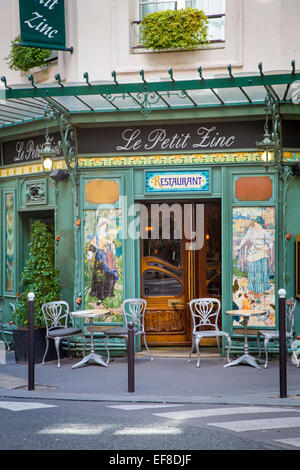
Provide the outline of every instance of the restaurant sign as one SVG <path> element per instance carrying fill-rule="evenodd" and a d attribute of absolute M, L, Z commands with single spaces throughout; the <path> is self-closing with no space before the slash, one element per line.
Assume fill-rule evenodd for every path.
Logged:
<path fill-rule="evenodd" d="M 191 171 L 180 171 L 160 172 L 146 171 L 146 192 L 151 193 L 176 192 L 202 192 L 206 193 L 210 192 L 210 170 Z"/>

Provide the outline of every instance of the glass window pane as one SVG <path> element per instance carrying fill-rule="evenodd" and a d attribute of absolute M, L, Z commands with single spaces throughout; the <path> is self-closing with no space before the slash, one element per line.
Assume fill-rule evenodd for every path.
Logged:
<path fill-rule="evenodd" d="M 210 41 L 217 40 L 224 41 L 225 39 L 225 17 L 223 16 L 224 17 L 214 18 L 210 18 L 208 21 L 208 38 Z"/>
<path fill-rule="evenodd" d="M 218 15 L 222 14 L 225 15 L 225 0 L 186 0 L 186 8 L 196 8 L 203 11 L 207 16 L 214 15 Z M 223 17 L 211 18 L 208 19 L 208 39 L 212 41 L 220 40 L 221 41 L 225 41 L 225 16 L 221 16 Z"/>
<path fill-rule="evenodd" d="M 143 296 L 147 297 L 154 296 L 177 296 L 181 295 L 183 291 L 183 287 L 177 279 L 170 275 L 166 273 L 160 271 L 152 270 L 146 270 L 143 275 Z"/>
<path fill-rule="evenodd" d="M 146 15 L 155 12 L 159 11 L 172 10 L 177 8 L 177 3 L 176 1 L 162 2 L 164 1 L 160 2 L 148 1 L 150 2 L 141 2 L 139 3 L 139 7 L 140 19 L 141 19 Z"/>
<path fill-rule="evenodd" d="M 186 0 L 186 7 L 195 8 L 199 9 L 204 11 L 206 15 L 213 15 L 218 14 L 225 13 L 225 0 Z"/>
<path fill-rule="evenodd" d="M 141 231 L 143 246 L 142 252 L 144 257 L 154 257 L 173 266 L 178 267 L 182 266 L 181 255 L 181 227 L 182 219 L 181 208 L 175 205 L 169 206 L 166 204 L 158 207 L 162 210 L 156 213 L 149 208 L 148 221 L 141 221 L 142 226 Z M 176 212 L 176 209 L 181 210 Z"/>
<path fill-rule="evenodd" d="M 154 257 L 166 262 L 176 267 L 181 267 L 181 240 L 177 240 L 175 239 L 171 240 L 151 239 L 144 239 L 143 242 L 143 257 Z"/>

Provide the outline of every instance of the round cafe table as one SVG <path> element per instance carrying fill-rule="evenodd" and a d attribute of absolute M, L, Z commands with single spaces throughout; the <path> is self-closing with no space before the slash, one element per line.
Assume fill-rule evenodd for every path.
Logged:
<path fill-rule="evenodd" d="M 81 311 L 71 312 L 71 315 L 76 318 L 88 318 L 90 327 L 90 354 L 84 357 L 81 361 L 71 367 L 74 368 L 78 368 L 86 364 L 93 364 L 100 365 L 106 367 L 108 366 L 108 363 L 103 360 L 102 356 L 95 352 L 94 338 L 93 325 L 93 321 L 94 317 L 98 317 L 106 313 L 109 313 L 109 310 L 79 310 Z"/>
<path fill-rule="evenodd" d="M 250 365 L 256 368 L 260 369 L 254 357 L 249 354 L 248 340 L 247 333 L 247 327 L 249 320 L 251 316 L 263 315 L 266 312 L 263 310 L 258 310 L 243 309 L 239 310 L 232 310 L 226 311 L 226 314 L 232 316 L 239 316 L 243 317 L 244 323 L 244 354 L 239 357 L 233 361 L 229 363 L 224 366 L 225 367 L 236 365 L 242 362 Z"/>

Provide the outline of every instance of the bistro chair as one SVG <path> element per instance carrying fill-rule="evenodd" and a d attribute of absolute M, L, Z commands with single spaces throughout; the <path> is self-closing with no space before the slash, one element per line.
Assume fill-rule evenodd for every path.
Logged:
<path fill-rule="evenodd" d="M 69 306 L 67 302 L 63 301 L 54 301 L 42 305 L 42 311 L 44 316 L 46 327 L 46 347 L 42 363 L 44 364 L 49 345 L 49 339 L 54 339 L 58 361 L 57 367 L 61 368 L 60 359 L 60 343 L 63 338 L 67 338 L 69 353 L 70 355 L 70 337 L 78 335 L 82 335 L 84 342 L 84 353 L 85 355 L 86 341 L 85 336 L 80 328 L 74 328 L 72 320 L 69 313 Z"/>
<path fill-rule="evenodd" d="M 207 338 L 216 337 L 218 349 L 221 357 L 221 351 L 219 337 L 226 337 L 227 341 L 227 359 L 229 363 L 230 361 L 229 355 L 231 346 L 231 339 L 229 334 L 219 329 L 218 324 L 218 319 L 221 305 L 219 300 L 215 298 L 198 298 L 190 301 L 189 304 L 193 322 L 192 343 L 192 347 L 189 355 L 188 362 L 190 362 L 191 355 L 196 345 L 196 349 L 198 358 L 197 367 L 200 367 L 200 354 L 199 347 L 201 338 Z"/>
<path fill-rule="evenodd" d="M 291 347 L 294 337 L 294 316 L 296 304 L 296 300 L 294 298 L 286 299 L 286 325 L 287 329 L 286 333 L 286 337 L 289 341 Z M 261 356 L 261 352 L 260 341 L 262 337 L 264 341 L 265 361 L 264 368 L 268 368 L 268 345 L 270 341 L 274 339 L 279 340 L 279 330 L 273 330 L 259 330 L 257 334 L 257 343 L 259 354 L 259 359 Z"/>
<path fill-rule="evenodd" d="M 146 340 L 146 333 L 144 327 L 144 320 L 146 309 L 147 304 L 146 300 L 139 298 L 128 299 L 122 302 L 122 312 L 125 319 L 125 327 L 118 327 L 105 330 L 103 332 L 105 336 L 105 347 L 107 354 L 107 363 L 109 363 L 110 356 L 108 346 L 107 344 L 108 338 L 124 337 L 126 340 L 126 345 L 128 338 L 128 323 L 133 321 L 134 325 L 134 336 L 143 335 L 144 339 L 144 344 L 150 356 L 150 360 L 152 361 L 153 357 L 148 347 Z"/>

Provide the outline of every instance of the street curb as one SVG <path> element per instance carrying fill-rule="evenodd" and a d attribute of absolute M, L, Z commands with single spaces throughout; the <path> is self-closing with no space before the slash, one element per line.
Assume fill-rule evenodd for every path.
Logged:
<path fill-rule="evenodd" d="M 163 403 L 194 404 L 203 405 L 207 404 L 238 405 L 253 405 L 276 406 L 285 406 L 300 407 L 300 397 L 295 394 L 291 394 L 286 398 L 281 398 L 274 392 L 259 394 L 255 394 L 241 397 L 227 396 L 218 397 L 196 396 L 185 398 L 177 396 L 162 395 L 158 396 L 152 395 L 144 395 L 132 393 L 123 393 L 111 395 L 105 394 L 82 394 L 51 392 L 47 392 L 45 386 L 43 391 L 34 390 L 30 391 L 26 390 L 12 390 L 0 389 L 0 398 L 14 398 L 37 399 L 76 401 L 99 402 L 121 402 L 144 403 Z"/>

